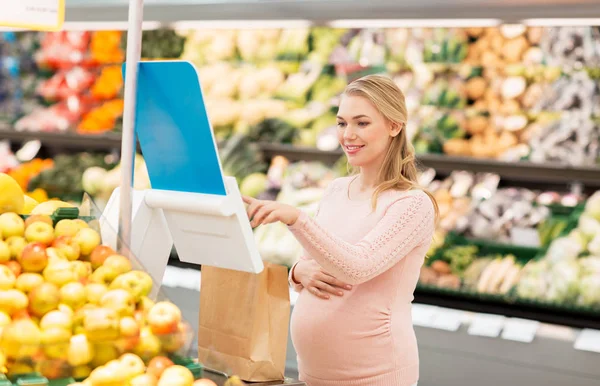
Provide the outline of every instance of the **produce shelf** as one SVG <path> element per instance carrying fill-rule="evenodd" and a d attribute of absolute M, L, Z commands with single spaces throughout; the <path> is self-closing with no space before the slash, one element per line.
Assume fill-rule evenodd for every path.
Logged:
<path fill-rule="evenodd" d="M 484 172 L 495 173 L 506 179 L 531 182 L 571 184 L 576 182 L 595 187 L 600 187 L 600 167 L 575 167 L 564 165 L 546 163 L 540 164 L 524 161 L 512 163 L 502 161 L 448 156 L 440 154 L 423 154 L 417 156 L 419 162 L 422 166 L 434 168 L 438 173 L 448 174 L 456 170 L 463 170 L 473 172 Z M 277 155 L 282 155 L 293 161 L 305 160 L 310 161 L 320 161 L 331 164 L 335 163 L 343 154 L 342 150 L 324 151 L 313 148 L 299 147 L 279 144 L 261 143 L 259 146 L 267 158 Z"/>
<path fill-rule="evenodd" d="M 66 148 L 76 150 L 120 150 L 121 144 L 121 134 L 112 133 L 95 135 L 82 135 L 74 133 L 34 132 L 29 132 L 25 131 L 21 132 L 4 128 L 0 128 L 0 140 L 8 140 L 21 143 L 33 140 L 38 140 L 42 142 L 43 146 Z"/>

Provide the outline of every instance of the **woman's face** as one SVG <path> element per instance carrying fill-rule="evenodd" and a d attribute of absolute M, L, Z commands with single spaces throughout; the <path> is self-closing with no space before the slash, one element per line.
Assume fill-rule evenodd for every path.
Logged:
<path fill-rule="evenodd" d="M 361 96 L 352 96 L 344 95 L 341 100 L 337 116 L 338 138 L 351 166 L 363 168 L 373 166 L 378 166 L 382 163 L 389 145 L 391 136 L 397 134 L 397 129 L 393 129 L 392 126 L 369 100 Z"/>

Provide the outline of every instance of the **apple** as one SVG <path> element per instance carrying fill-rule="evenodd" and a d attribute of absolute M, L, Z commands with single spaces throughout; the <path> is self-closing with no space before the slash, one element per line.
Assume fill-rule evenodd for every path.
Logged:
<path fill-rule="evenodd" d="M 155 302 L 146 296 L 142 296 L 139 303 L 139 308 L 142 312 L 143 310 L 144 315 L 148 313 L 150 310 L 155 304 Z"/>
<path fill-rule="evenodd" d="M 84 285 L 76 281 L 68 283 L 61 287 L 60 292 L 61 297 L 61 301 L 65 304 L 71 307 L 73 310 L 77 310 L 85 304 L 87 299 Z"/>
<path fill-rule="evenodd" d="M 71 376 L 76 379 L 83 379 L 87 378 L 90 374 L 92 370 L 89 366 L 85 365 L 80 365 L 73 367 Z"/>
<path fill-rule="evenodd" d="M 94 269 L 96 269 L 102 265 L 106 259 L 108 257 L 117 253 L 110 247 L 105 245 L 98 245 L 92 252 L 90 255 L 90 261 Z"/>
<path fill-rule="evenodd" d="M 110 285 L 110 289 L 116 289 L 118 288 L 127 290 L 132 294 L 137 302 L 138 302 L 144 297 L 150 294 L 153 284 L 152 278 L 146 272 L 134 270 L 129 272 L 124 273 L 115 278 Z"/>
<path fill-rule="evenodd" d="M 54 284 L 45 282 L 33 289 L 29 294 L 29 310 L 33 315 L 41 317 L 47 313 L 57 308 L 60 302 L 60 295 L 59 288 Z"/>
<path fill-rule="evenodd" d="M 62 253 L 69 261 L 74 261 L 78 259 L 80 255 L 80 248 L 78 243 L 70 236 L 58 236 L 53 242 L 52 246 L 62 252 Z"/>
<path fill-rule="evenodd" d="M 111 343 L 95 343 L 94 346 L 94 356 L 90 364 L 92 368 L 104 365 L 118 358 L 119 353 L 116 347 Z"/>
<path fill-rule="evenodd" d="M 75 219 L 71 220 L 77 225 L 79 230 L 85 228 L 89 228 L 89 224 L 83 220 L 81 219 Z"/>
<path fill-rule="evenodd" d="M 0 310 L 10 315 L 14 315 L 18 312 L 27 309 L 29 302 L 28 296 L 16 289 L 7 289 L 9 290 L 0 291 Z"/>
<path fill-rule="evenodd" d="M 91 275 L 89 279 L 90 279 L 90 282 L 97 283 L 106 284 L 104 285 L 108 286 L 111 284 L 112 280 L 112 273 L 110 269 L 106 267 L 102 266 L 101 266 L 95 270 Z"/>
<path fill-rule="evenodd" d="M 11 270 L 16 277 L 18 277 L 21 275 L 22 269 L 21 265 L 19 262 L 15 261 L 10 261 L 6 263 L 3 264 Z"/>
<path fill-rule="evenodd" d="M 46 248 L 44 244 L 38 242 L 34 242 L 27 245 L 23 250 L 18 260 L 22 267 L 25 272 L 42 272 L 46 266 L 48 262 L 48 257 L 46 253 Z"/>
<path fill-rule="evenodd" d="M 95 304 L 99 305 L 103 296 L 108 292 L 108 287 L 101 283 L 89 283 L 85 285 L 85 292 L 88 304 L 89 303 Z"/>
<path fill-rule="evenodd" d="M 48 247 L 47 249 L 46 247 L 46 253 L 48 257 L 48 265 L 53 264 L 51 263 L 59 261 L 63 261 L 67 262 L 68 261 L 67 257 L 63 254 L 63 252 L 56 248 L 52 247 Z"/>
<path fill-rule="evenodd" d="M 173 361 L 167 357 L 163 356 L 158 356 L 151 359 L 148 365 L 147 369 L 147 373 L 154 375 L 158 379 L 160 378 L 165 369 L 174 365 Z"/>
<path fill-rule="evenodd" d="M 44 222 L 52 226 L 54 225 L 53 221 L 51 217 L 47 215 L 33 214 L 35 215 L 31 215 L 26 218 L 24 224 L 26 229 L 32 224 L 36 222 Z"/>
<path fill-rule="evenodd" d="M 13 236 L 23 236 L 25 229 L 25 224 L 23 219 L 17 214 L 12 212 L 0 214 L 0 232 L 3 238 L 6 239 Z"/>
<path fill-rule="evenodd" d="M 132 316 L 135 310 L 135 301 L 133 297 L 130 293 L 125 290 L 121 289 L 113 289 L 115 290 L 110 290 L 105 294 L 103 296 L 100 303 L 101 307 L 109 308 L 114 310 L 118 312 L 120 316 Z"/>
<path fill-rule="evenodd" d="M 8 366 L 6 376 L 10 378 L 15 378 L 20 375 L 25 374 L 33 373 L 34 369 L 32 365 L 24 360 L 20 360 L 15 362 Z"/>
<path fill-rule="evenodd" d="M 109 365 L 110 362 L 103 366 L 98 367 L 92 371 L 88 379 L 92 385 L 104 385 L 108 386 L 125 385 L 127 384 L 127 379 L 119 362 L 117 360 L 117 363 Z"/>
<path fill-rule="evenodd" d="M 9 314 L 3 311 L 0 311 L 0 328 L 2 328 L 6 326 L 11 323 L 11 318 Z"/>
<path fill-rule="evenodd" d="M 149 327 L 142 327 L 138 344 L 134 347 L 133 352 L 140 357 L 145 360 L 149 360 L 159 354 L 161 350 L 161 344 L 159 339 L 154 335 Z"/>
<path fill-rule="evenodd" d="M 34 321 L 30 319 L 19 319 L 4 327 L 1 339 L 0 344 L 5 355 L 9 358 L 19 359 L 20 358 L 30 358 L 36 354 L 39 349 L 40 344 L 42 340 L 42 335 L 40 330 Z"/>
<path fill-rule="evenodd" d="M 59 328 L 71 331 L 73 323 L 73 316 L 59 310 L 54 310 L 49 312 L 42 317 L 40 321 L 40 329 L 44 330 L 52 328 Z"/>
<path fill-rule="evenodd" d="M 42 343 L 44 352 L 49 358 L 56 359 L 67 359 L 69 344 L 71 336 L 71 331 L 60 327 L 51 327 L 42 331 Z"/>
<path fill-rule="evenodd" d="M 27 242 L 24 237 L 18 236 L 11 236 L 5 240 L 9 247 L 11 252 L 11 259 L 18 259 L 21 255 L 23 250 L 27 244 Z"/>
<path fill-rule="evenodd" d="M 195 381 L 194 380 L 193 386 L 217 386 L 217 384 L 211 380 L 206 378 L 202 378 Z M 243 383 L 240 383 L 240 385 L 243 385 Z"/>
<path fill-rule="evenodd" d="M 131 353 L 127 353 L 122 355 L 119 359 L 125 375 L 128 380 L 138 375 L 144 374 L 146 367 L 143 360 L 138 356 Z"/>
<path fill-rule="evenodd" d="M 131 316 L 127 316 L 120 319 L 120 335 L 119 339 L 115 344 L 118 348 L 120 352 L 130 352 L 137 344 L 139 340 L 140 331 L 140 327 L 136 320 Z"/>
<path fill-rule="evenodd" d="M 27 294 L 34 288 L 42 284 L 44 280 L 43 276 L 37 273 L 23 273 L 16 278 L 15 288 Z"/>
<path fill-rule="evenodd" d="M 181 320 L 182 316 L 180 309 L 173 303 L 166 301 L 162 301 L 156 303 L 150 310 L 147 315 L 148 324 L 154 333 L 159 335 L 172 333 L 176 331 Z"/>
<path fill-rule="evenodd" d="M 92 343 L 90 342 L 85 334 L 76 334 L 71 337 L 69 342 L 69 346 L 67 350 L 67 359 L 68 363 L 72 366 L 79 366 L 86 365 L 91 362 L 94 355 L 94 348 Z"/>
<path fill-rule="evenodd" d="M 74 312 L 72 308 L 69 306 L 65 304 L 61 303 L 58 307 L 58 310 L 72 317 L 74 316 Z"/>
<path fill-rule="evenodd" d="M 54 284 L 60 288 L 70 282 L 77 281 L 78 277 L 73 265 L 67 260 L 62 261 L 55 261 L 51 263 L 45 268 L 43 272 L 43 276 L 47 282 Z"/>
<path fill-rule="evenodd" d="M 12 271 L 5 265 L 1 265 L 0 263 L 0 290 L 7 290 L 13 288 L 14 288 L 16 281 L 16 277 Z"/>
<path fill-rule="evenodd" d="M 102 307 L 98 308 L 94 308 L 86 310 L 83 315 L 83 328 L 90 340 L 96 342 L 101 341 L 116 340 L 119 335 L 119 316 L 117 311 L 113 309 Z"/>
<path fill-rule="evenodd" d="M 39 221 L 31 224 L 25 231 L 25 237 L 27 241 L 32 242 L 39 242 L 47 246 L 51 245 L 55 238 L 54 234 L 54 230 L 51 225 L 44 222 Z"/>
<path fill-rule="evenodd" d="M 174 353 L 178 351 L 183 348 L 186 342 L 186 325 L 183 323 L 179 323 L 178 327 L 176 332 L 171 333 L 167 334 L 157 335 L 161 343 L 161 346 L 164 351 L 168 353 Z"/>
<path fill-rule="evenodd" d="M 9 245 L 4 241 L 0 240 L 0 263 L 5 263 L 11 260 L 11 251 Z"/>
<path fill-rule="evenodd" d="M 79 230 L 79 226 L 74 222 L 70 219 L 62 219 L 55 225 L 54 230 L 55 237 L 66 236 L 74 236 Z"/>
<path fill-rule="evenodd" d="M 114 280 L 118 276 L 127 272 L 131 271 L 132 267 L 130 262 L 128 258 L 124 256 L 116 254 L 118 255 L 112 255 L 106 258 L 105 263 L 104 261 L 103 266 L 109 269 L 111 273 L 110 280 Z"/>
<path fill-rule="evenodd" d="M 75 241 L 79 244 L 81 253 L 81 255 L 87 256 L 101 243 L 101 239 L 99 234 L 94 230 L 90 228 L 83 228 L 78 231 L 74 237 Z"/>
<path fill-rule="evenodd" d="M 158 379 L 154 376 L 150 374 L 146 373 L 147 374 L 142 374 L 135 377 L 130 380 L 129 385 L 130 386 L 156 386 L 158 381 Z"/>
<path fill-rule="evenodd" d="M 22 309 L 17 311 L 12 314 L 12 320 L 27 319 L 32 319 L 32 318 L 27 309 Z M 28 303 L 28 298 L 27 301 Z"/>
<path fill-rule="evenodd" d="M 91 263 L 83 261 L 77 260 L 71 262 L 71 264 L 75 272 L 76 272 L 77 280 L 81 281 L 85 279 L 87 282 L 87 278 L 92 274 L 92 267 Z"/>
<path fill-rule="evenodd" d="M 194 380 L 194 376 L 192 372 L 187 368 L 183 366 L 179 365 L 174 365 L 164 370 L 158 382 L 157 386 L 193 386 Z"/>
<path fill-rule="evenodd" d="M 65 360 L 61 358 L 56 358 L 52 359 L 48 358 L 44 358 L 36 363 L 36 371 L 49 380 L 55 380 L 63 378 L 68 378 L 71 373 L 71 368 Z"/>

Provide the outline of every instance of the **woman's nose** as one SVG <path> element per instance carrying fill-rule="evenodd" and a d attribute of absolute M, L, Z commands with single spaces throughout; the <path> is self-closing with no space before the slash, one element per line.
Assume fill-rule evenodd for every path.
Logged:
<path fill-rule="evenodd" d="M 344 139 L 352 139 L 356 138 L 356 134 L 350 126 L 347 126 L 345 130 L 344 131 L 344 136 L 343 134 Z"/>

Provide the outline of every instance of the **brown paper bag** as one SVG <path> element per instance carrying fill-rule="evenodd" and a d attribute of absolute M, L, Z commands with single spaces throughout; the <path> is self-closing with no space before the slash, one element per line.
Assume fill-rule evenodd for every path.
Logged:
<path fill-rule="evenodd" d="M 199 361 L 209 368 L 237 375 L 244 381 L 257 382 L 284 380 L 290 311 L 290 302 L 286 267 L 265 262 L 265 268 L 259 275 L 206 266 L 202 267 L 201 276 L 200 309 L 198 335 L 198 351 Z"/>

